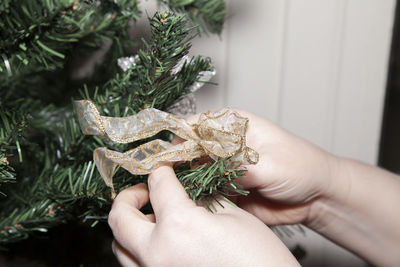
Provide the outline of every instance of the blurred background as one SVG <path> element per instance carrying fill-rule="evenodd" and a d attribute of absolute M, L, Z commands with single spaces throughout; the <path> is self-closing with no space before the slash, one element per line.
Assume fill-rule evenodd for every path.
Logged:
<path fill-rule="evenodd" d="M 217 70 L 217 76 L 212 80 L 219 85 L 208 85 L 197 92 L 198 111 L 213 110 L 227 106 L 245 109 L 269 119 L 293 133 L 304 138 L 337 155 L 348 157 L 396 171 L 400 171 L 400 134 L 399 119 L 400 101 L 398 65 L 398 29 L 396 19 L 396 0 L 324 0 L 228 0 L 228 18 L 221 36 L 203 36 L 194 40 L 192 53 L 211 57 Z M 299 246 L 304 253 L 300 263 L 304 266 L 366 266 L 366 263 L 313 232 L 306 229 L 306 234 L 297 233 L 290 238 L 282 238 L 289 247 Z M 153 2 L 143 1 L 143 5 L 151 15 L 156 8 Z"/>

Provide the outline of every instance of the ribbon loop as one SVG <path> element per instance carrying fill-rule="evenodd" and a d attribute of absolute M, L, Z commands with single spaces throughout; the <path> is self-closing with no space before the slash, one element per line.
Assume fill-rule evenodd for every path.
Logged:
<path fill-rule="evenodd" d="M 252 149 L 246 146 L 246 140 L 245 136 L 248 123 L 248 119 L 241 116 L 231 109 L 224 109 L 214 112 L 209 111 L 201 114 L 197 123 L 193 125 L 188 124 L 183 118 L 152 108 L 146 109 L 133 116 L 118 118 L 101 116 L 95 105 L 89 100 L 74 101 L 81 129 L 84 134 L 98 136 L 103 139 L 119 143 L 129 143 L 153 136 L 164 129 L 170 131 L 187 141 L 177 145 L 157 139 L 144 144 L 136 148 L 123 153 L 103 148 L 97 148 L 94 152 L 94 161 L 102 177 L 107 185 L 113 189 L 113 183 L 112 179 L 116 166 L 120 166 L 134 174 L 148 174 L 165 162 L 188 161 L 209 155 L 212 159 L 228 158 L 228 162 L 233 168 L 241 165 L 254 164 L 258 163 L 258 153 Z"/>

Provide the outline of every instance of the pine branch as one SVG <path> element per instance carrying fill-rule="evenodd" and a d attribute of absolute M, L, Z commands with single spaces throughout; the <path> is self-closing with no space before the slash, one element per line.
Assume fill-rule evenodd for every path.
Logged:
<path fill-rule="evenodd" d="M 26 144 L 25 134 L 26 130 L 30 123 L 30 116 L 26 113 L 27 106 L 20 100 L 18 100 L 7 104 L 0 102 L 0 183 L 11 183 L 16 181 L 16 171 L 9 162 L 18 161 L 20 162 L 24 159 L 21 151 L 21 145 Z M 0 194 L 5 195 L 1 191 Z"/>
<path fill-rule="evenodd" d="M 197 25 L 200 25 L 203 32 L 209 31 L 220 34 L 221 33 L 226 14 L 226 3 L 222 0 L 158 0 L 162 3 L 169 6 L 172 10 L 182 13 L 186 13 L 191 20 Z"/>
<path fill-rule="evenodd" d="M 81 167 L 77 167 L 72 172 L 73 167 L 66 169 L 59 169 L 50 174 L 44 173 L 38 178 L 38 182 L 33 186 L 29 187 L 30 183 L 24 183 L 24 190 L 12 191 L 12 197 L 4 203 L 5 208 L 1 212 L 0 229 L 0 243 L 5 243 L 14 242 L 27 237 L 32 232 L 38 231 L 45 232 L 51 227 L 72 220 L 76 220 L 76 217 L 84 218 L 86 216 L 100 215 L 104 217 L 112 202 L 107 195 L 105 188 L 105 184 L 96 182 L 97 176 L 93 162 L 87 162 Z M 15 199 L 19 199 L 22 204 L 18 205 L 12 203 Z"/>
<path fill-rule="evenodd" d="M 125 29 L 129 21 L 138 18 L 140 14 L 135 0 L 127 0 L 115 1 L 111 0 L 97 1 L 51 0 L 42 1 L 38 0 L 27 1 L 21 0 L 14 0 L 4 4 L 0 10 L 0 93 L 3 99 L 14 99 L 20 97 L 31 97 L 47 103 L 61 102 L 66 98 L 60 98 L 60 95 L 73 96 L 75 84 L 71 77 L 71 68 L 76 60 L 96 50 L 107 41 L 111 41 L 112 45 L 109 52 L 113 57 L 105 57 L 110 61 L 116 61 L 116 58 L 122 56 L 125 46 L 131 45 Z M 44 87 L 48 94 L 42 94 Z M 109 68 L 110 77 L 114 74 Z"/>
<path fill-rule="evenodd" d="M 110 116 L 126 116 L 134 114 L 145 108 L 152 107 L 163 110 L 170 106 L 177 98 L 190 92 L 188 87 L 196 82 L 200 71 L 213 70 L 210 60 L 199 57 L 192 58 L 190 62 L 185 64 L 178 73 L 174 73 L 173 69 L 184 56 L 187 55 L 191 46 L 190 41 L 195 36 L 191 34 L 192 28 L 187 28 L 187 20 L 185 20 L 183 15 L 175 15 L 170 12 L 158 12 L 150 21 L 152 36 L 151 45 L 145 42 L 145 49 L 139 50 L 136 65 L 131 67 L 129 71 L 118 75 L 105 84 L 102 88 L 95 88 L 91 94 L 87 88 L 82 93 L 82 97 L 92 100 L 100 106 L 105 115 Z"/>
<path fill-rule="evenodd" d="M 65 222 L 61 217 L 54 218 L 53 215 L 58 208 L 49 199 L 44 199 L 37 203 L 33 203 L 32 207 L 15 208 L 6 216 L 2 216 L 2 220 L 0 222 L 0 246 L 9 243 L 18 241 L 27 238 L 30 233 L 38 231 L 41 232 L 46 232 L 49 227 Z"/>
<path fill-rule="evenodd" d="M 6 188 L 8 197 L 0 203 L 0 243 L 5 244 L 23 239 L 36 231 L 44 231 L 50 227 L 73 220 L 94 220 L 94 223 L 105 219 L 111 205 L 110 192 L 91 162 L 93 150 L 97 147 L 106 145 L 99 138 L 86 137 L 81 134 L 71 106 L 61 108 L 54 105 L 43 106 L 42 102 L 29 99 L 25 99 L 32 109 L 29 113 L 33 119 L 29 124 L 28 141 L 21 146 L 24 153 L 24 162 L 17 171 L 19 183 Z M 158 13 L 151 19 L 153 39 L 139 54 L 139 60 L 135 66 L 127 72 L 121 72 L 103 86 L 92 88 L 87 87 L 81 92 L 101 105 L 103 114 L 117 116 L 125 116 L 133 114 L 146 107 L 153 106 L 163 110 L 170 105 L 178 98 L 189 91 L 189 86 L 196 82 L 199 72 L 212 69 L 210 60 L 197 57 L 186 63 L 178 73 L 173 73 L 173 68 L 182 57 L 187 54 L 192 36 L 186 26 L 186 21 L 181 15 L 175 16 L 171 13 Z M 133 176 L 126 172 L 118 172 L 115 178 L 115 187 L 118 192 L 127 186 L 147 180 L 145 176 Z M 111 145 L 112 149 L 124 151 L 148 140 L 128 145 Z M 157 138 L 169 139 L 170 134 L 161 132 Z"/>
<path fill-rule="evenodd" d="M 96 3 L 90 1 L 56 0 L 43 1 L 39 0 L 26 1 L 22 0 L 16 0 L 5 3 L 0 11 L 0 33 L 0 53 L 2 60 L 0 66 L 0 72 L 7 72 L 11 76 L 27 66 L 48 70 L 52 70 L 63 65 L 66 58 L 77 43 L 81 43 L 88 47 L 98 47 L 104 39 L 118 37 L 116 30 L 124 27 L 129 19 L 138 18 L 139 13 L 136 2 L 132 0 L 116 1 L 107 0 Z"/>
<path fill-rule="evenodd" d="M 223 206 L 217 199 L 223 199 L 233 204 L 233 203 L 228 200 L 227 197 L 239 195 L 246 195 L 250 192 L 242 189 L 242 186 L 238 184 L 235 180 L 239 178 L 244 177 L 246 170 L 242 169 L 230 168 L 226 163 L 226 158 L 203 164 L 194 169 L 189 168 L 191 164 L 187 163 L 177 167 L 175 170 L 178 178 L 183 185 L 186 191 L 192 200 L 196 202 L 203 202 L 211 211 L 211 207 L 215 210 L 213 199 L 222 206 Z"/>
<path fill-rule="evenodd" d="M 8 158 L 10 155 L 11 154 L 6 154 L 6 152 L 4 148 L 2 146 L 0 149 L 0 184 L 3 183 L 10 183 L 15 182 L 16 178 L 14 177 L 16 176 L 14 168 L 11 167 L 9 163 Z M 0 191 L 0 195 L 6 196 L 5 195 L 4 193 Z"/>

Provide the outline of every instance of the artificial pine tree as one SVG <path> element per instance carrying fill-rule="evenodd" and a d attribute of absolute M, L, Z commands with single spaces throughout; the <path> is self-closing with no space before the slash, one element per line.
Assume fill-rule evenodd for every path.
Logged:
<path fill-rule="evenodd" d="M 129 39 L 126 30 L 128 23 L 141 15 L 136 0 L 5 0 L 0 3 L 0 188 L 2 196 L 0 202 L 0 244 L 6 258 L 24 258 L 33 266 L 32 260 L 40 266 L 111 265 L 116 263 L 109 256 L 109 244 L 110 234 L 105 222 L 112 202 L 110 191 L 99 175 L 92 160 L 92 153 L 95 148 L 105 146 L 122 152 L 135 147 L 149 140 L 143 140 L 128 144 L 106 144 L 102 139 L 82 134 L 71 104 L 74 99 L 92 99 L 103 115 L 116 117 L 133 115 L 148 107 L 166 110 L 179 98 L 191 92 L 188 88 L 198 80 L 199 73 L 213 69 L 209 58 L 196 57 L 186 62 L 177 73 L 174 69 L 188 53 L 191 39 L 200 31 L 208 30 L 217 34 L 221 31 L 225 15 L 225 3 L 221 0 L 172 0 L 159 2 L 172 10 L 158 13 L 149 19 L 152 36 L 150 41 L 143 41 L 143 48 L 138 51 L 134 63 L 125 72 L 119 68 L 117 62 L 122 56 L 130 56 L 135 46 Z M 206 200 L 217 195 L 231 192 L 245 194 L 234 181 L 244 171 L 229 168 L 222 159 L 192 169 L 190 163 L 179 165 L 175 170 L 193 200 Z M 108 50 L 102 64 L 96 66 L 94 74 L 83 79 L 73 79 L 72 74 L 84 57 L 106 45 Z M 133 184 L 146 181 L 146 176 L 133 175 L 119 169 L 113 182 L 117 192 Z M 162 131 L 155 137 L 170 140 L 172 134 Z"/>

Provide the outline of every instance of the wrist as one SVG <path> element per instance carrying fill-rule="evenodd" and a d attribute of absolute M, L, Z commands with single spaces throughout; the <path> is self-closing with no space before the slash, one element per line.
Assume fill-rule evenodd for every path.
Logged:
<path fill-rule="evenodd" d="M 347 200 L 351 190 L 352 182 L 348 173 L 349 172 L 347 159 L 341 158 L 331 154 L 327 154 L 327 168 L 326 175 L 324 178 L 324 186 L 321 188 L 319 196 L 311 202 L 308 216 L 304 224 L 308 227 L 316 231 L 322 228 L 324 228 L 329 221 L 330 213 L 338 206 L 342 206 Z"/>
<path fill-rule="evenodd" d="M 328 189 L 317 200 L 312 203 L 306 225 L 329 239 L 355 253 L 374 265 L 385 266 L 396 266 L 400 259 L 397 251 L 397 247 L 400 241 L 400 232 L 398 228 L 400 221 L 400 213 L 393 212 L 393 206 L 400 202 L 400 184 L 399 177 L 382 169 L 349 159 L 337 158 Z M 385 257 L 381 257 L 380 251 L 385 251 Z M 378 252 L 375 247 L 381 248 Z"/>
<path fill-rule="evenodd" d="M 343 158 L 330 154 L 329 167 L 329 174 L 326 179 L 326 186 L 322 192 L 320 200 L 329 203 L 341 203 L 343 204 L 348 201 L 348 199 L 351 194 L 354 175 L 352 174 L 351 159 Z"/>

